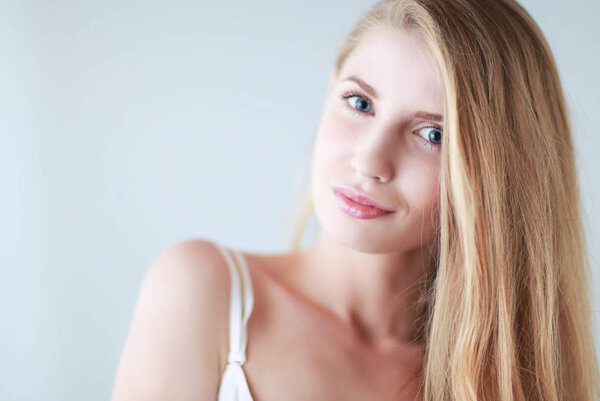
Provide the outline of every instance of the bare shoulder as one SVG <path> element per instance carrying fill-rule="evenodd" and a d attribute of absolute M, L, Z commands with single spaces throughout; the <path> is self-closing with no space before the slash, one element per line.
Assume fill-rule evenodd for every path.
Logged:
<path fill-rule="evenodd" d="M 163 251 L 149 269 L 142 283 L 126 343 L 122 354 L 113 389 L 112 401 L 168 399 L 172 400 L 215 399 L 223 368 L 222 362 L 227 346 L 229 295 L 229 273 L 222 256 L 214 242 L 206 239 L 189 239 L 172 244 Z"/>

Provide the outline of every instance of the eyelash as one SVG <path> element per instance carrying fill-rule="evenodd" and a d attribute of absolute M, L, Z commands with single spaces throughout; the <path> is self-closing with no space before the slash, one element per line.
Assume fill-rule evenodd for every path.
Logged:
<path fill-rule="evenodd" d="M 369 97 L 360 92 L 355 90 L 351 90 L 351 91 L 344 93 L 341 97 L 342 102 L 348 107 L 349 107 L 350 111 L 357 115 L 363 116 L 364 113 L 347 104 L 347 99 L 351 97 L 357 96 L 363 98 L 368 101 L 373 108 L 373 103 Z M 435 147 L 441 147 L 441 144 L 434 144 L 426 140 L 419 135 L 415 135 L 420 139 L 422 143 L 432 149 Z M 431 125 L 419 128 L 421 129 L 426 128 L 430 128 L 437 129 L 441 132 L 443 132 L 441 126 L 437 124 L 433 124 Z"/>
<path fill-rule="evenodd" d="M 369 97 L 357 91 L 352 90 L 352 91 L 347 92 L 341 96 L 342 101 L 347 105 L 347 100 L 348 98 L 356 96 L 361 97 L 368 101 L 371 105 L 373 104 Z M 361 112 L 357 110 L 353 107 L 349 106 L 350 110 L 354 113 L 358 115 L 363 115 L 363 112 Z"/>

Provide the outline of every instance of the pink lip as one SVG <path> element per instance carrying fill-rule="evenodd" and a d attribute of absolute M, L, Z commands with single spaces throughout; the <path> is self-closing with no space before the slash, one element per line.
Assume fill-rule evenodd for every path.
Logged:
<path fill-rule="evenodd" d="M 335 199 L 342 211 L 351 216 L 361 219 L 367 219 L 380 217 L 394 212 L 394 211 L 379 204 L 357 190 L 350 187 L 332 187 L 335 194 Z"/>
<path fill-rule="evenodd" d="M 342 194 L 354 201 L 354 202 L 373 207 L 389 212 L 395 212 L 390 208 L 388 208 L 378 203 L 370 198 L 365 194 L 356 189 L 351 187 L 339 186 L 332 186 L 333 190 Z"/>

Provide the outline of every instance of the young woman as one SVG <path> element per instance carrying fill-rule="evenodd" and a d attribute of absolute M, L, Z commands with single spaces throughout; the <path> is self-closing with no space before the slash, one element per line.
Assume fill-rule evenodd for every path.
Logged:
<path fill-rule="evenodd" d="M 115 382 L 113 401 L 138 400 L 302 401 L 309 400 L 409 400 L 594 401 L 599 396 L 598 371 L 591 328 L 589 277 L 571 134 L 564 100 L 554 60 L 539 28 L 521 6 L 511 0 L 384 0 L 375 5 L 357 24 L 344 42 L 331 75 L 326 104 L 316 138 L 309 198 L 323 233 L 312 246 L 282 254 L 243 253 L 210 240 L 189 240 L 172 245 L 159 258 L 146 276 Z"/>

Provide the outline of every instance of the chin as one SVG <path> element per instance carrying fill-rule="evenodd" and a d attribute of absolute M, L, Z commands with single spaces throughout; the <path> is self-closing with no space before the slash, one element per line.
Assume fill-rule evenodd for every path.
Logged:
<path fill-rule="evenodd" d="M 374 220 L 362 220 L 353 218 L 334 208 L 321 207 L 315 206 L 315 215 L 324 236 L 339 245 L 359 252 L 371 254 L 377 254 L 419 251 L 425 245 L 420 242 L 422 238 L 410 234 L 421 231 L 421 226 L 411 225 L 400 228 L 396 225 L 396 230 L 390 230 L 390 226 L 383 225 Z"/>
<path fill-rule="evenodd" d="M 369 235 L 368 233 L 354 230 L 344 230 L 323 228 L 323 232 L 330 238 L 335 241 L 340 245 L 358 252 L 373 254 L 389 253 L 398 251 L 398 241 L 392 244 L 389 243 L 392 242 L 390 237 L 384 234 L 380 236 L 373 234 Z"/>
<path fill-rule="evenodd" d="M 389 249 L 385 245 L 385 241 L 378 241 L 374 242 L 372 238 L 367 239 L 348 239 L 343 239 L 339 242 L 341 246 L 342 245 L 355 251 L 370 254 L 377 254 L 388 253 L 395 249 Z"/>
<path fill-rule="evenodd" d="M 376 222 L 368 220 L 359 220 L 346 215 L 342 212 L 338 210 L 322 210 L 318 207 L 315 207 L 315 215 L 323 234 L 330 240 L 341 246 L 360 252 L 367 253 L 384 253 L 398 251 L 398 247 L 399 241 L 394 241 L 387 232 L 380 227 L 368 226 Z"/>

